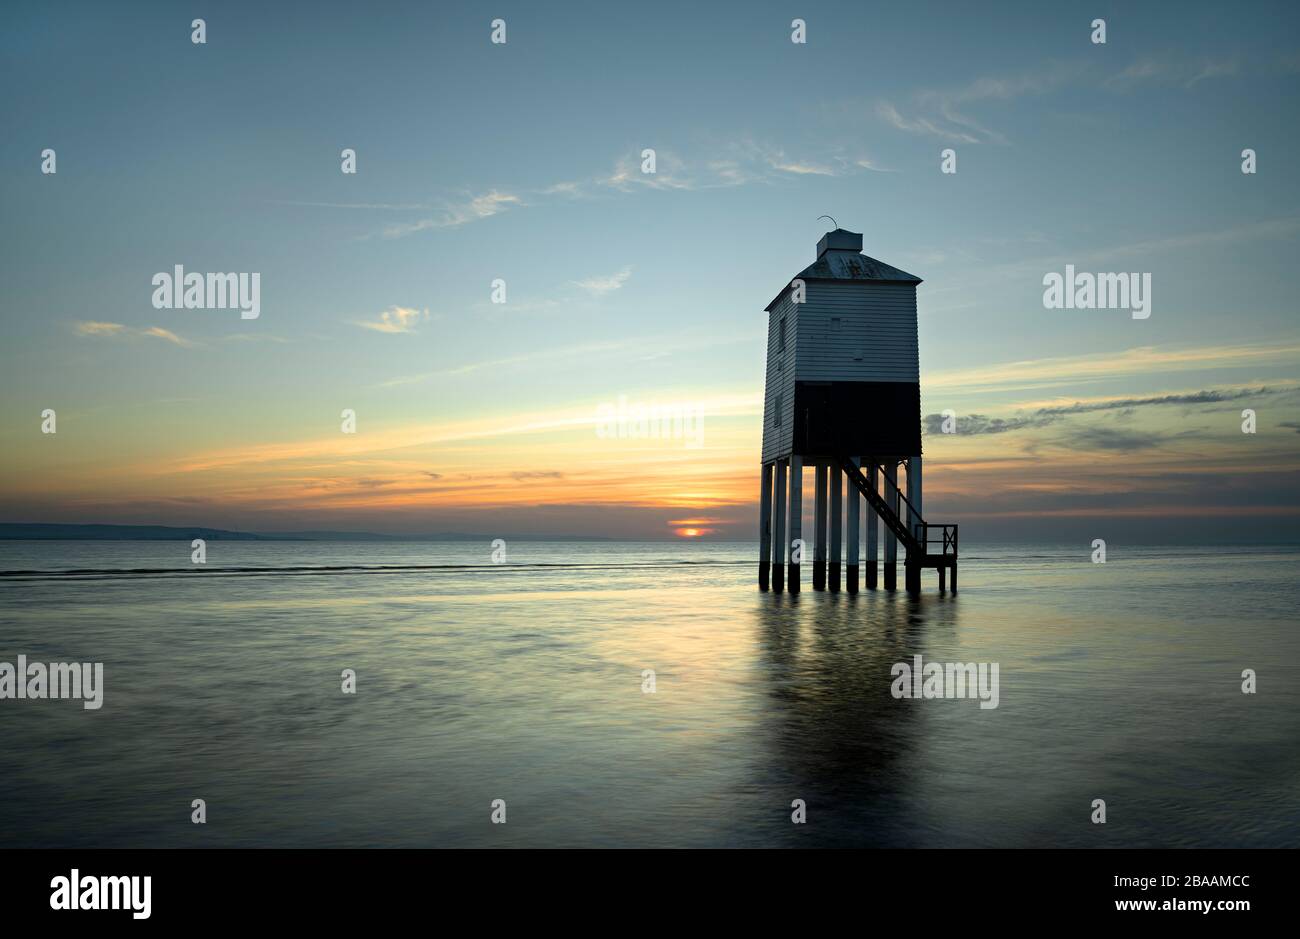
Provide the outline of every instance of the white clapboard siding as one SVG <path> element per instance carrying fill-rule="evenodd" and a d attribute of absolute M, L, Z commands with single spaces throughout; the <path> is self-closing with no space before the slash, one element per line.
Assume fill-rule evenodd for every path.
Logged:
<path fill-rule="evenodd" d="M 919 382 L 919 370 L 916 293 L 912 284 L 849 283 L 809 283 L 806 303 L 801 305 L 799 319 L 797 371 L 799 381 L 834 381 Z"/>
<path fill-rule="evenodd" d="M 792 445 L 794 390 L 801 305 L 792 303 L 789 291 L 768 314 L 767 364 L 765 386 L 762 461 L 766 462 L 790 453 Z M 778 393 L 784 398 L 780 426 L 772 426 Z M 785 316 L 786 345 L 784 352 L 779 351 L 779 322 Z"/>

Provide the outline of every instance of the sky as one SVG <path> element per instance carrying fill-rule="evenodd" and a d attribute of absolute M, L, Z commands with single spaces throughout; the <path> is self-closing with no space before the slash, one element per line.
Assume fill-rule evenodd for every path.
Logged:
<path fill-rule="evenodd" d="M 962 524 L 963 541 L 1091 537 L 1197 541 L 1276 540 L 1300 536 L 1300 318 L 1298 312 L 1300 9 L 1294 4 L 794 3 L 704 4 L 7 3 L 0 38 L 0 277 L 0 521 L 195 525 L 261 531 L 312 529 L 755 539 L 767 302 L 813 258 L 828 216 L 864 237 L 864 253 L 917 275 L 927 518 Z M 1150 273 L 1152 311 L 1045 309 L 1043 277 L 1070 264 L 1080 271 Z M 153 276 L 182 264 L 187 271 L 259 273 L 261 316 L 225 309 L 155 309 Z M 693 438 L 627 439 L 600 432 L 602 416 L 621 404 L 698 414 Z M 342 149 L 356 150 L 356 174 L 340 172 Z M 938 433 L 942 411 L 957 414 L 957 433 Z M 190 41 L 195 16 L 206 18 L 206 44 Z M 491 43 L 492 19 L 506 21 L 506 43 Z M 806 43 L 790 42 L 794 18 L 806 21 Z M 57 173 L 40 172 L 45 148 L 56 151 Z M 1256 151 L 1257 173 L 1241 172 L 1244 148 Z M 1242 409 L 1256 411 L 1256 433 L 1242 433 Z M 643 149 L 655 149 L 656 173 L 641 172 Z M 956 173 L 940 172 L 944 149 L 956 152 Z M 42 433 L 43 410 L 56 411 L 56 433 Z M 1106 43 L 1092 42 L 1095 18 L 1106 19 Z M 342 432 L 343 410 L 354 411 L 356 433 Z"/>

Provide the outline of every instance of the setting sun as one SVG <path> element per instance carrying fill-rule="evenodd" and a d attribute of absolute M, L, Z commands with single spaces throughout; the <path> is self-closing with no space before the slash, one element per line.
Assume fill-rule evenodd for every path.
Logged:
<path fill-rule="evenodd" d="M 700 528 L 679 528 L 674 531 L 679 537 L 690 538 L 694 538 L 713 533 L 716 529 Z"/>

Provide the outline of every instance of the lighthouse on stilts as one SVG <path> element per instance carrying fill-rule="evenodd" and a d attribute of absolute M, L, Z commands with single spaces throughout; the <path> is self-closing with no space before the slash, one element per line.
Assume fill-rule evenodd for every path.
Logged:
<path fill-rule="evenodd" d="M 905 590 L 919 594 L 923 568 L 937 568 L 941 593 L 950 571 L 953 593 L 957 585 L 957 525 L 928 524 L 923 517 L 918 340 L 916 290 L 920 278 L 862 254 L 862 235 L 837 228 L 820 239 L 816 261 L 791 280 L 765 309 L 769 315 L 760 502 L 760 588 L 798 592 L 801 580 L 800 563 L 809 554 L 802 533 L 804 467 L 814 470 L 814 537 L 811 549 L 813 588 L 857 592 L 862 581 L 869 590 L 878 587 L 879 535 L 883 535 L 883 587 L 896 590 L 899 542 L 903 544 Z M 865 533 L 865 559 L 859 541 Z"/>

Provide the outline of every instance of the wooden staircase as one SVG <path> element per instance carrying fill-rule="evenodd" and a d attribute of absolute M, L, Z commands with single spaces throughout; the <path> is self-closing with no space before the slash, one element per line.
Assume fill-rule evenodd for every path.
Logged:
<path fill-rule="evenodd" d="M 876 491 L 860 466 L 851 457 L 838 457 L 839 463 L 847 477 L 864 497 L 880 519 L 904 546 L 906 552 L 905 573 L 905 589 L 912 594 L 920 593 L 921 569 L 934 568 L 938 570 L 940 592 L 944 591 L 947 572 L 951 571 L 952 593 L 957 593 L 958 526 L 954 524 L 930 524 L 924 520 L 894 483 L 884 474 L 883 467 L 874 462 L 864 460 L 864 467 L 876 469 L 885 486 L 887 498 Z M 896 499 L 901 508 L 901 518 L 892 505 Z M 937 546 L 937 553 L 931 550 Z"/>

